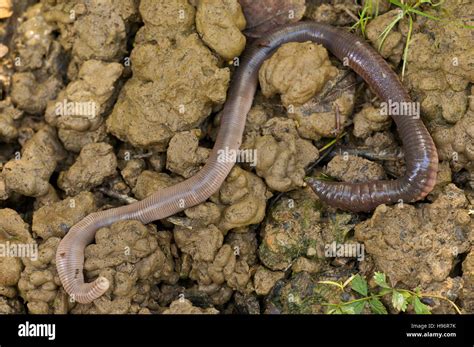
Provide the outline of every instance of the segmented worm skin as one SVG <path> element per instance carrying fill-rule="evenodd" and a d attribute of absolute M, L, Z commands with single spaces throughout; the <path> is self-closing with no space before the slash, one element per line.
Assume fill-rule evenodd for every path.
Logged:
<path fill-rule="evenodd" d="M 82 303 L 89 303 L 104 294 L 110 286 L 107 278 L 101 277 L 90 283 L 85 283 L 83 274 L 84 250 L 87 245 L 92 242 L 98 229 L 121 220 L 138 220 L 145 224 L 157 220 L 165 218 L 204 201 L 218 190 L 235 163 L 219 160 L 219 150 L 227 149 L 231 151 L 240 149 L 247 114 L 250 109 L 257 86 L 258 72 L 261 65 L 283 43 L 312 41 L 321 44 L 341 60 L 345 60 L 351 68 L 364 78 L 381 99 L 396 102 L 409 102 L 410 98 L 395 74 L 384 60 L 367 44 L 357 37 L 344 30 L 313 22 L 300 22 L 279 29 L 254 42 L 243 54 L 240 66 L 235 73 L 229 90 L 218 135 L 214 147 L 206 164 L 196 175 L 176 185 L 160 190 L 142 201 L 118 208 L 92 213 L 71 228 L 59 245 L 56 256 L 56 262 L 59 276 L 66 292 L 76 301 Z M 368 211 L 383 203 L 394 203 L 401 199 L 406 202 L 422 198 L 430 192 L 435 182 L 438 162 L 436 149 L 430 136 L 420 119 L 408 116 L 393 116 L 405 148 L 407 169 L 405 177 L 392 181 L 379 181 L 356 184 L 320 181 L 310 178 L 308 182 L 321 199 L 329 204 L 346 210 L 359 211 Z"/>

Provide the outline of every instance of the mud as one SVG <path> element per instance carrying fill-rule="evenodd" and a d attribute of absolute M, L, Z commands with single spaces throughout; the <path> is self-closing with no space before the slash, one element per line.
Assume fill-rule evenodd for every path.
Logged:
<path fill-rule="evenodd" d="M 239 56 L 245 47 L 246 42 L 246 38 L 241 32 L 246 26 L 246 21 L 241 8 L 237 0 L 213 0 L 209 1 L 199 1 L 196 14 L 196 27 L 197 31 L 206 45 L 214 51 L 221 57 L 227 60 L 231 60 Z"/>
<path fill-rule="evenodd" d="M 82 192 L 73 198 L 69 198 L 56 202 L 49 203 L 35 211 L 33 215 L 32 225 L 31 229 L 34 234 L 44 240 L 46 240 L 53 236 L 59 237 L 63 237 L 71 227 L 89 214 L 97 210 L 96 200 L 92 193 L 86 192 Z"/>
<path fill-rule="evenodd" d="M 281 46 L 272 57 L 264 62 L 259 72 L 259 80 L 263 95 L 268 98 L 276 94 L 280 94 L 282 103 L 286 107 L 293 105 L 300 105 L 306 102 L 315 94 L 320 91 L 326 82 L 337 74 L 337 70 L 332 66 L 329 60 L 327 50 L 321 46 L 313 43 L 288 43 Z"/>
<path fill-rule="evenodd" d="M 375 211 L 371 219 L 359 224 L 355 228 L 355 237 L 360 241 L 364 242 L 367 252 L 371 254 L 378 268 L 385 272 L 394 285 L 400 283 L 410 288 L 427 285 L 434 282 L 441 282 L 447 279 L 457 262 L 459 255 L 466 253 L 470 250 L 470 242 L 474 226 L 467 209 L 468 203 L 463 191 L 450 184 L 443 191 L 432 203 L 418 208 L 405 204 L 393 207 L 381 205 Z"/>
<path fill-rule="evenodd" d="M 472 30 L 453 25 L 444 25 L 420 15 L 415 18 L 403 81 L 414 101 L 420 103 L 422 117 L 436 144 L 441 162 L 436 187 L 422 202 L 380 206 L 372 213 L 349 213 L 324 205 L 304 182 L 307 176 L 322 175 L 324 179 L 352 182 L 396 178 L 404 175 L 404 158 L 394 123 L 381 113 L 381 103 L 363 81 L 320 46 L 309 42 L 283 44 L 259 69 L 259 87 L 247 119 L 241 150 L 247 151 L 212 198 L 169 218 L 144 225 L 137 221 L 121 221 L 100 230 L 85 252 L 85 275 L 87 282 L 104 275 L 112 284 L 106 294 L 90 304 L 78 304 L 65 293 L 58 278 L 54 255 L 60 240 L 72 226 L 90 213 L 140 200 L 196 174 L 207 161 L 215 138 L 231 81 L 245 46 L 269 29 L 305 18 L 348 28 L 355 23 L 359 9 L 352 0 L 308 1 L 248 1 L 82 0 L 74 2 L 31 0 L 20 6 L 0 8 L 0 244 L 31 244 L 38 248 L 37 257 L 0 257 L 0 313 L 57 314 L 191 314 L 328 313 L 327 303 L 340 303 L 359 298 L 354 292 L 335 290 L 320 281 L 343 282 L 356 273 L 366 278 L 372 291 L 376 287 L 371 279 L 376 271 L 385 273 L 390 285 L 448 298 L 466 313 L 474 313 L 474 221 L 474 83 Z M 380 34 L 399 12 L 385 1 L 377 1 L 366 29 L 367 39 L 402 77 L 403 52 L 408 36 L 407 20 L 398 22 L 380 47 Z M 421 6 L 432 15 L 463 19 L 474 10 L 471 1 L 448 2 L 438 11 Z M 364 246 L 361 257 L 327 253 L 333 243 Z M 436 297 L 428 303 L 432 313 L 454 313 L 453 305 Z M 389 300 L 382 301 L 389 313 L 398 313 Z M 335 138 L 336 147 L 325 148 Z"/>
<path fill-rule="evenodd" d="M 94 143 L 85 146 L 81 151 L 75 163 L 66 171 L 61 172 L 58 179 L 58 185 L 68 196 L 73 196 L 82 191 L 88 191 L 93 188 L 102 184 L 107 179 L 116 174 L 117 160 L 113 150 L 113 147 L 105 143 Z"/>
<path fill-rule="evenodd" d="M 270 119 L 255 130 L 246 134 L 246 138 L 243 145 L 244 148 L 249 149 L 257 153 L 255 166 L 257 175 L 264 178 L 266 183 L 270 189 L 281 192 L 285 192 L 300 187 L 304 186 L 305 168 L 308 164 L 314 161 L 319 157 L 319 153 L 316 147 L 309 141 L 301 138 L 297 130 L 297 122 L 293 120 L 280 117 L 276 117 Z"/>
<path fill-rule="evenodd" d="M 105 295 L 93 303 L 87 305 L 79 304 L 73 309 L 73 313 L 90 314 L 97 314 L 110 313 L 114 314 L 125 313 L 141 313 L 148 310 L 147 303 L 153 283 L 162 281 L 173 284 L 179 279 L 174 269 L 170 246 L 171 235 L 167 232 L 157 233 L 156 227 L 152 225 L 146 226 L 137 221 L 122 221 L 114 224 L 110 227 L 101 229 L 96 233 L 96 243 L 85 248 L 86 260 L 85 265 L 86 277 L 91 278 L 101 275 L 107 278 L 111 284 L 109 289 Z"/>
<path fill-rule="evenodd" d="M 48 192 L 50 178 L 56 168 L 59 161 L 65 159 L 65 152 L 56 136 L 56 132 L 52 127 L 45 126 L 36 132 L 32 138 L 26 142 L 21 151 L 21 153 L 17 152 L 17 157 L 5 164 L 2 173 L 7 187 L 10 190 L 26 196 L 32 196 L 36 197 L 44 195 Z"/>
<path fill-rule="evenodd" d="M 164 152 L 169 141 L 175 132 L 190 130 L 199 125 L 211 112 L 215 108 L 224 103 L 230 76 L 229 68 L 220 68 L 220 62 L 203 43 L 195 33 L 188 36 L 177 36 L 176 43 L 163 39 L 156 43 L 144 42 L 136 46 L 131 54 L 132 68 L 134 75 L 125 85 L 121 92 L 113 111 L 107 121 L 107 128 L 109 132 L 120 139 L 140 148 L 151 148 Z"/>

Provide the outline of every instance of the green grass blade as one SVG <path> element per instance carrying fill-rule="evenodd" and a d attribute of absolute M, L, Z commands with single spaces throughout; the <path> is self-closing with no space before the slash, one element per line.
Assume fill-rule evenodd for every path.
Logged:
<path fill-rule="evenodd" d="M 408 11 L 409 12 L 410 12 L 426 17 L 436 21 L 438 21 L 441 19 L 438 17 L 436 17 L 425 12 L 418 10 L 417 10 L 413 8 L 409 8 Z"/>
<path fill-rule="evenodd" d="M 407 39 L 403 55 L 402 78 L 401 76 L 402 82 L 403 80 L 405 75 L 405 71 L 407 62 L 407 58 L 408 54 L 409 46 L 411 42 L 411 38 L 413 30 L 413 19 L 411 15 L 409 15 L 409 28 L 407 36 Z"/>
<path fill-rule="evenodd" d="M 400 11 L 395 18 L 382 32 L 379 36 L 379 40 L 380 38 L 381 40 L 379 44 L 379 49 L 380 51 L 382 47 L 384 42 L 388 35 L 392 30 L 397 23 L 403 18 L 404 14 L 402 11 Z"/>

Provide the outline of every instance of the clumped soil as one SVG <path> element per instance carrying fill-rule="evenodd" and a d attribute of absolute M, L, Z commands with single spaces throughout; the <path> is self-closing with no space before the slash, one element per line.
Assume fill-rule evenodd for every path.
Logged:
<path fill-rule="evenodd" d="M 326 313 L 324 303 L 348 300 L 319 282 L 325 280 L 344 281 L 356 272 L 369 279 L 377 271 L 385 273 L 393 286 L 441 295 L 455 302 L 465 312 L 474 314 L 474 43 L 471 30 L 454 25 L 444 25 L 421 16 L 416 17 L 404 82 L 414 100 L 420 103 L 422 117 L 436 143 L 441 161 L 436 188 L 424 201 L 379 207 L 371 213 L 349 213 L 323 205 L 303 181 L 306 176 L 323 174 L 332 179 L 353 182 L 400 177 L 405 172 L 400 140 L 389 116 L 381 116 L 380 103 L 367 85 L 321 46 L 309 42 L 284 44 L 259 70 L 259 88 L 249 114 L 241 148 L 256 155 L 251 161 L 238 163 L 219 190 L 208 201 L 169 218 L 145 225 L 137 221 L 121 221 L 100 230 L 85 252 L 85 276 L 88 281 L 103 275 L 112 283 L 106 294 L 89 305 L 71 301 L 59 282 L 54 257 L 57 246 L 68 229 L 90 213 L 137 201 L 194 175 L 205 164 L 216 135 L 230 82 L 245 46 L 267 29 L 305 18 L 343 27 L 351 26 L 358 9 L 353 0 L 294 0 L 279 8 L 274 0 L 261 1 L 267 10 L 262 12 L 255 2 L 231 0 L 99 0 L 28 0 L 16 2 L 0 1 L 0 242 L 12 244 L 33 244 L 38 247 L 37 257 L 0 257 L 0 313 L 167 313 L 253 313 Z M 399 72 L 408 30 L 403 20 L 388 35 L 379 53 Z M 398 12 L 384 1 L 379 1 L 379 16 L 367 25 L 367 39 L 378 50 L 381 32 Z M 327 244 L 364 244 L 364 258 L 351 258 L 326 255 Z M 443 11 L 459 19 L 474 14 L 474 3 L 462 0 L 445 2 Z M 451 305 L 436 298 L 429 303 L 434 313 L 455 313 Z M 345 132 L 332 151 L 320 150 L 334 137 Z M 389 312 L 397 312 L 387 300 Z"/>

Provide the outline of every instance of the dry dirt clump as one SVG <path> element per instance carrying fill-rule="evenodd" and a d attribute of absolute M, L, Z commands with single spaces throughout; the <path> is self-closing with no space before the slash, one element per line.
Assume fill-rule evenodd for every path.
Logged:
<path fill-rule="evenodd" d="M 250 293 L 253 289 L 251 281 L 251 269 L 249 264 L 245 260 L 240 258 L 238 250 L 227 244 L 222 244 L 223 241 L 222 232 L 212 225 L 198 233 L 203 236 L 200 240 L 190 236 L 194 233 L 179 228 L 175 230 L 175 237 L 178 248 L 188 256 L 183 256 L 182 265 L 181 276 L 185 278 L 189 278 L 197 282 L 199 290 L 203 291 L 209 295 L 217 294 L 221 288 L 233 289 L 242 292 Z M 202 245 L 206 240 L 215 242 L 202 250 L 197 250 L 196 245 L 198 244 Z M 230 299 L 230 295 L 227 296 L 224 303 Z M 190 238 L 184 242 L 182 238 Z"/>
<path fill-rule="evenodd" d="M 418 286 L 425 287 L 432 283 L 445 281 L 455 266 L 458 256 L 468 251 L 470 247 L 470 240 L 474 231 L 474 225 L 467 211 L 468 202 L 462 190 L 450 183 L 433 203 L 417 207 L 406 204 L 390 207 L 383 205 L 379 206 L 370 219 L 357 225 L 355 229 L 355 238 L 365 244 L 366 251 L 372 256 L 378 269 L 386 274 L 394 284 L 414 288 Z"/>
<path fill-rule="evenodd" d="M 145 170 L 137 177 L 135 186 L 133 189 L 134 194 L 137 199 L 141 200 L 166 187 L 171 186 L 180 182 L 182 180 L 178 177 L 172 177 L 165 173 L 159 173 L 149 170 Z"/>
<path fill-rule="evenodd" d="M 36 314 L 63 314 L 67 313 L 73 305 L 68 296 L 62 288 L 56 268 L 55 255 L 60 239 L 56 237 L 51 237 L 38 246 L 38 258 L 34 259 L 24 258 L 23 262 L 25 266 L 18 284 L 20 295 L 26 303 L 29 313 Z"/>
<path fill-rule="evenodd" d="M 64 73 L 62 68 L 64 64 L 64 55 L 60 44 L 54 38 L 53 32 L 54 28 L 45 21 L 42 10 L 41 3 L 29 8 L 24 15 L 24 20 L 19 26 L 14 39 L 15 50 L 16 56 L 14 60 L 14 65 L 16 72 L 12 77 L 11 99 L 18 108 L 32 114 L 40 114 L 45 110 L 48 100 L 54 99 L 62 86 Z"/>
<path fill-rule="evenodd" d="M 10 195 L 10 193 L 6 186 L 6 183 L 0 171 L 0 201 L 3 201 L 8 199 Z"/>
<path fill-rule="evenodd" d="M 251 279 L 253 272 L 252 268 L 256 261 L 255 255 L 257 244 L 255 233 L 249 230 L 247 226 L 260 223 L 264 216 L 266 201 L 268 197 L 264 184 L 257 176 L 239 168 L 235 167 L 221 188 L 219 193 L 212 198 L 213 202 L 208 202 L 189 209 L 185 211 L 187 219 L 172 218 L 175 225 L 174 236 L 177 248 L 183 253 L 180 268 L 180 274 L 182 278 L 190 278 L 197 283 L 196 290 L 204 295 L 208 296 L 212 304 L 225 304 L 230 298 L 233 290 L 243 293 L 250 294 L 253 290 L 253 285 Z"/>
<path fill-rule="evenodd" d="M 471 251 L 466 258 L 463 263 L 462 267 L 463 273 L 463 277 L 462 275 L 464 285 L 463 286 L 463 290 L 461 296 L 462 305 L 465 311 L 470 313 L 474 312 L 474 253 Z"/>
<path fill-rule="evenodd" d="M 232 229 L 239 228 L 260 223 L 265 216 L 266 200 L 271 196 L 262 180 L 254 174 L 238 167 L 234 167 L 221 187 L 218 195 L 213 198 L 213 202 L 219 205 L 221 209 L 221 218 L 218 224 L 219 229 L 225 232 Z"/>
<path fill-rule="evenodd" d="M 173 41 L 162 36 L 158 39 L 140 35 L 136 45 L 131 54 L 133 77 L 127 81 L 107 122 L 107 130 L 120 139 L 140 148 L 153 148 L 163 152 L 175 132 L 190 130 L 199 125 L 212 111 L 224 103 L 230 76 L 228 68 L 220 68 L 219 59 L 202 43 L 197 34 L 180 32 L 181 26 L 172 26 L 168 28 L 173 34 Z M 168 15 L 160 10 L 169 8 L 160 1 L 152 9 L 155 16 L 154 23 Z M 142 30 L 146 32 L 147 23 Z M 187 12 L 183 9 L 185 18 Z"/>
<path fill-rule="evenodd" d="M 379 52 L 385 58 L 396 65 L 400 62 L 402 57 L 405 43 L 405 37 L 400 31 L 401 24 L 397 24 L 391 32 L 387 36 L 381 46 L 382 38 L 382 34 L 384 30 L 395 18 L 399 13 L 400 9 L 395 9 L 379 16 L 370 21 L 367 26 L 367 37 L 372 44 Z"/>
<path fill-rule="evenodd" d="M 0 2 L 0 19 L 9 18 L 13 13 L 11 0 L 2 0 L 2 2 Z"/>
<path fill-rule="evenodd" d="M 258 132 L 256 131 L 247 134 L 243 147 L 252 150 L 256 155 L 256 171 L 257 175 L 263 178 L 270 189 L 283 192 L 304 186 L 305 168 L 308 164 L 314 161 L 319 157 L 319 153 L 317 149 L 310 141 L 300 138 L 295 121 L 280 117 L 269 119 L 266 123 L 261 126 Z"/>
<path fill-rule="evenodd" d="M 334 241 L 343 242 L 347 234 L 352 228 L 351 215 L 344 213 L 336 214 L 331 218 L 322 218 L 322 208 L 311 189 L 307 188 L 303 190 L 291 192 L 287 198 L 280 199 L 272 208 L 270 212 L 270 217 L 265 223 L 261 231 L 262 240 L 259 249 L 259 259 L 269 269 L 279 271 L 291 268 L 295 271 L 318 272 L 321 261 L 325 259 L 325 247 Z"/>
<path fill-rule="evenodd" d="M 333 78 L 329 80 L 317 94 L 308 101 L 301 105 L 287 108 L 287 117 L 295 120 L 298 126 L 297 129 L 301 137 L 311 140 L 319 140 L 323 137 L 327 137 L 331 138 L 341 133 L 348 124 L 354 108 L 355 96 L 355 86 L 356 86 L 354 74 L 348 70 L 338 70 L 338 74 Z"/>
<path fill-rule="evenodd" d="M 347 70 L 340 70 L 333 66 L 328 57 L 327 50 L 321 46 L 310 42 L 304 43 L 290 43 L 282 45 L 272 57 L 263 63 L 259 73 L 259 77 L 263 95 L 269 97 L 281 93 L 281 101 L 286 110 L 287 117 L 296 120 L 298 133 L 301 137 L 311 140 L 318 140 L 322 137 L 334 137 L 347 125 L 354 106 L 355 92 L 355 81 L 354 74 Z"/>
<path fill-rule="evenodd" d="M 7 188 L 22 195 L 38 197 L 46 194 L 49 189 L 49 180 L 52 174 L 55 170 L 59 161 L 63 159 L 65 154 L 63 149 L 56 136 L 55 130 L 51 127 L 45 126 L 36 133 L 23 147 L 19 156 L 5 164 L 2 172 Z"/>
<path fill-rule="evenodd" d="M 214 308 L 209 308 L 203 309 L 192 305 L 192 302 L 186 299 L 179 299 L 172 302 L 169 308 L 168 308 L 161 313 L 166 314 L 217 314 L 220 312 Z"/>
<path fill-rule="evenodd" d="M 433 132 L 433 140 L 435 141 L 440 159 L 448 161 L 455 172 L 465 169 L 471 174 L 471 187 L 474 187 L 474 88 L 472 88 L 471 95 L 471 100 L 469 104 L 469 108 L 465 115 L 452 127 L 438 127 Z"/>
<path fill-rule="evenodd" d="M 78 152 L 87 144 L 108 141 L 104 116 L 110 112 L 119 90 L 119 80 L 125 67 L 130 67 L 130 58 L 124 58 L 126 51 L 126 34 L 131 31 L 132 24 L 138 20 L 138 3 L 134 0 L 127 0 L 116 3 L 109 0 L 103 1 L 94 1 L 62 2 L 48 2 L 45 6 L 44 16 L 50 24 L 55 26 L 60 33 L 59 41 L 65 50 L 72 55 L 68 68 L 68 77 L 70 81 L 66 88 L 61 91 L 56 99 L 48 103 L 45 118 L 48 122 L 58 128 L 58 136 L 68 151 Z"/>
<path fill-rule="evenodd" d="M 437 21 L 427 20 L 421 22 L 420 32 L 414 34 L 412 38 L 411 47 L 417 47 L 410 50 L 407 59 L 406 83 L 414 95 L 415 99 L 421 103 L 421 114 L 431 127 L 454 124 L 464 117 L 468 108 L 469 98 L 469 84 L 474 82 L 474 43 L 472 39 L 472 30 L 466 29 L 459 25 L 438 25 Z M 443 6 L 443 13 L 450 13 L 454 21 L 464 17 L 466 13 L 474 13 L 474 2 L 446 2 Z M 432 12 L 436 15 L 443 15 L 440 13 Z"/>
<path fill-rule="evenodd" d="M 15 299 L 17 292 L 16 286 L 20 277 L 23 267 L 22 259 L 16 250 L 17 245 L 37 247 L 37 246 L 30 233 L 28 224 L 24 222 L 19 214 L 14 210 L 6 208 L 7 209 L 0 209 L 0 243 L 2 252 L 0 258 L 0 297 L 5 297 L 9 299 Z M 25 254 L 33 257 L 35 253 L 31 252 L 31 254 Z"/>
<path fill-rule="evenodd" d="M 132 159 L 124 162 L 127 164 L 123 165 L 119 160 L 119 169 L 122 165 L 121 171 L 121 175 L 124 180 L 128 186 L 128 187 L 133 189 L 136 186 L 138 178 L 145 169 L 146 167 L 146 162 L 142 159 Z"/>
<path fill-rule="evenodd" d="M 262 221 L 265 215 L 266 201 L 272 196 L 261 179 L 254 174 L 236 166 L 232 170 L 221 187 L 218 193 L 214 194 L 209 201 L 187 209 L 185 211 L 186 218 L 173 217 L 173 223 L 177 225 L 192 229 L 214 225 L 225 234 L 230 230 L 238 230 L 242 232 L 246 232 L 245 227 L 258 224 Z"/>
<path fill-rule="evenodd" d="M 96 60 L 89 60 L 84 62 L 79 71 L 77 79 L 69 83 L 65 89 L 61 91 L 56 99 L 49 102 L 45 115 L 45 119 L 49 124 L 58 128 L 58 135 L 67 150 L 79 152 L 82 147 L 89 143 L 105 139 L 106 134 L 103 116 L 105 112 L 109 111 L 114 100 L 115 86 L 123 71 L 123 65 L 116 63 L 107 63 Z"/>
<path fill-rule="evenodd" d="M 64 50 L 71 54 L 71 59 L 68 74 L 71 79 L 75 79 L 79 67 L 85 61 L 92 59 L 99 60 L 106 62 L 118 61 L 123 58 L 126 52 L 126 46 L 127 32 L 132 24 L 138 20 L 138 4 L 136 0 L 127 0 L 116 2 L 109 0 L 80 0 L 72 2 L 52 1 L 44 1 L 44 16 L 49 23 L 57 28 L 60 33 L 58 40 Z"/>
<path fill-rule="evenodd" d="M 195 33 L 188 36 L 178 36 L 174 45 L 169 40 L 162 40 L 156 44 L 147 42 L 136 46 L 133 51 L 131 57 L 134 75 L 124 86 L 112 113 L 107 121 L 108 131 L 120 139 L 140 148 L 155 148 L 163 150 L 175 132 L 189 130 L 197 126 L 209 115 L 213 108 L 224 103 L 230 76 L 228 69 L 219 68 L 218 60 L 202 43 Z"/>
<path fill-rule="evenodd" d="M 363 182 L 373 180 L 381 180 L 386 178 L 386 176 L 383 167 L 379 164 L 360 157 L 348 155 L 337 155 L 327 165 L 325 173 L 329 176 L 345 182 L 352 182 L 350 183 Z"/>
<path fill-rule="evenodd" d="M 365 139 L 371 135 L 375 132 L 383 131 L 389 129 L 392 122 L 390 116 L 382 114 L 381 110 L 372 106 L 366 106 L 354 116 L 354 128 L 353 132 L 354 136 Z"/>
<path fill-rule="evenodd" d="M 162 38 L 174 39 L 178 35 L 188 35 L 193 32 L 195 20 L 195 8 L 186 0 L 176 0 L 172 1 L 166 0 L 141 0 L 139 10 L 145 24 L 140 30 L 137 35 L 147 41 L 153 41 Z"/>
<path fill-rule="evenodd" d="M 284 272 L 280 271 L 271 271 L 266 268 L 262 266 L 259 266 L 256 271 L 254 277 L 254 285 L 256 294 L 261 295 L 267 295 L 274 286 L 276 282 L 284 277 Z"/>
<path fill-rule="evenodd" d="M 196 16 L 196 28 L 205 44 L 216 52 L 220 56 L 224 59 L 231 60 L 240 55 L 245 47 L 246 41 L 246 37 L 240 32 L 246 27 L 246 21 L 241 8 L 237 0 L 208 0 L 204 1 L 199 1 Z"/>
<path fill-rule="evenodd" d="M 265 61 L 260 69 L 259 74 L 260 85 L 263 93 L 266 97 L 270 97 L 276 94 L 281 94 L 282 104 L 287 108 L 291 105 L 299 105 L 303 104 L 307 101 L 316 93 L 321 90 L 326 82 L 337 75 L 337 69 L 331 65 L 328 55 L 327 50 L 320 45 L 311 42 L 301 43 L 287 43 L 282 45 L 271 58 Z"/>
<path fill-rule="evenodd" d="M 82 191 L 87 191 L 102 184 L 107 179 L 116 174 L 117 160 L 112 146 L 105 143 L 93 143 L 85 146 L 81 151 L 79 156 L 74 164 L 66 171 L 61 172 L 58 181 L 58 186 L 65 191 L 67 195 L 72 196 L 78 194 Z"/>
<path fill-rule="evenodd" d="M 106 277 L 110 283 L 110 288 L 102 297 L 87 305 L 79 304 L 74 308 L 73 313 L 112 313 L 116 314 L 133 313 L 146 313 L 150 291 L 152 286 L 161 282 L 173 284 L 178 280 L 178 276 L 174 269 L 174 263 L 170 248 L 171 234 L 165 231 L 157 232 L 156 227 L 152 225 L 145 226 L 137 221 L 121 221 L 114 224 L 109 227 L 100 229 L 96 235 L 96 242 L 87 247 L 85 253 L 85 270 L 88 281 L 100 276 Z"/>
<path fill-rule="evenodd" d="M 199 146 L 199 139 L 200 131 L 195 130 L 193 131 L 189 131 L 177 133 L 171 138 L 167 151 L 166 169 L 185 178 L 189 178 L 198 172 L 200 168 L 207 160 L 210 153 L 210 149 Z"/>
<path fill-rule="evenodd" d="M 15 108 L 9 103 L 5 102 L 0 102 L 0 141 L 3 142 L 10 143 L 16 140 L 19 134 L 18 127 L 19 119 L 23 116 L 23 112 Z"/>
<path fill-rule="evenodd" d="M 317 274 L 311 274 L 307 272 L 300 272 L 295 274 L 288 279 L 278 281 L 274 288 L 265 299 L 264 308 L 264 313 L 269 314 L 323 314 L 327 312 L 327 306 L 322 304 L 341 302 L 341 296 L 339 292 L 324 284 L 318 283 L 320 281 L 325 281 L 329 280 L 339 282 L 343 281 L 351 274 L 346 268 L 340 267 L 328 271 Z"/>
<path fill-rule="evenodd" d="M 354 17 L 360 10 L 355 2 L 351 0 L 329 0 L 325 1 L 309 1 L 305 16 L 306 17 L 317 22 L 329 24 L 337 26 L 348 26 L 352 25 L 354 21 Z M 373 15 L 378 9 L 378 13 L 381 14 L 389 9 L 390 5 L 386 0 L 371 0 L 373 4 Z"/>
<path fill-rule="evenodd" d="M 0 244 L 2 248 L 2 255 L 0 258 L 0 314 L 15 314 L 24 313 L 25 309 L 17 296 L 18 292 L 17 285 L 24 267 L 22 258 L 11 252 L 11 246 L 20 245 L 31 245 L 33 248 L 37 246 L 30 233 L 28 224 L 23 221 L 20 215 L 13 210 L 7 208 L 5 209 L 0 209 Z M 9 253 L 5 254 L 7 249 L 10 249 Z M 34 256 L 34 252 L 29 255 Z"/>
<path fill-rule="evenodd" d="M 63 237 L 70 228 L 89 214 L 97 210 L 96 201 L 92 193 L 86 192 L 81 192 L 73 198 L 67 198 L 61 201 L 44 206 L 35 211 L 33 215 L 32 231 L 39 237 L 45 240 L 53 236 L 58 237 Z"/>

